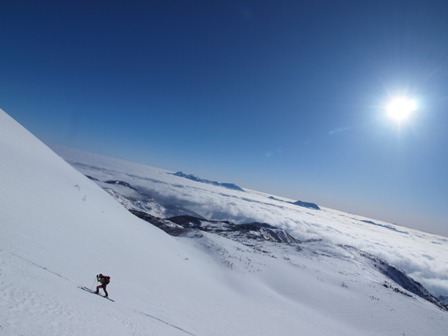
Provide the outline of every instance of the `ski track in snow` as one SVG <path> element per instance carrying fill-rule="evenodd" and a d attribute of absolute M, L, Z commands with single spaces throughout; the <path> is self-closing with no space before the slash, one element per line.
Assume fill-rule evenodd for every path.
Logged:
<path fill-rule="evenodd" d="M 135 311 L 136 313 L 152 319 L 167 325 L 180 331 L 186 334 L 193 336 L 199 336 L 196 334 L 194 334 L 184 329 L 166 321 L 159 318 L 153 315 L 143 312 L 136 310 Z"/>

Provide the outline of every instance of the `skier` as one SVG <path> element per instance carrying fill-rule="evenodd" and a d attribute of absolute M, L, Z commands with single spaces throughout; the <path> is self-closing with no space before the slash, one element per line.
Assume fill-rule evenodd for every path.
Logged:
<path fill-rule="evenodd" d="M 105 294 L 105 297 L 108 297 L 108 293 L 106 289 L 106 288 L 110 281 L 110 277 L 109 276 L 105 276 L 101 273 L 96 276 L 97 277 L 97 281 L 101 283 L 101 285 L 97 285 L 95 294 L 99 294 L 99 289 L 102 288 Z"/>

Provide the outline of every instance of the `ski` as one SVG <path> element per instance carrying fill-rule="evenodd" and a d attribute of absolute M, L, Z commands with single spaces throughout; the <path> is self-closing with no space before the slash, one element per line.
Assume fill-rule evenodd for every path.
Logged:
<path fill-rule="evenodd" d="M 104 296 L 84 286 L 78 286 L 78 288 L 87 292 L 93 294 L 97 295 L 112 302 L 116 302 L 114 300 L 109 298 L 109 297 Z"/>

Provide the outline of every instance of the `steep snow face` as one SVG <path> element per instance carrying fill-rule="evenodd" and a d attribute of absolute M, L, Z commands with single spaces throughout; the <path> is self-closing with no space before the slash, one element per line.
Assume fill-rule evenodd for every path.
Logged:
<path fill-rule="evenodd" d="M 1 284 L 0 317 L 0 330 L 12 335 L 23 334 L 60 334 L 58 326 L 68 323 L 62 333 L 78 334 L 79 322 L 92 321 L 93 325 L 86 325 L 87 331 L 95 327 L 103 333 L 108 327 L 114 335 L 116 322 L 107 318 L 101 323 L 97 311 L 99 307 L 89 307 L 94 301 L 88 297 L 85 302 L 80 301 L 85 294 L 77 289 L 77 285 L 91 286 L 96 274 L 100 272 L 112 275 L 112 287 L 122 288 L 119 292 L 122 297 L 128 296 L 136 298 L 134 308 L 139 310 L 141 289 L 154 278 L 164 284 L 163 289 L 171 288 L 180 292 L 186 289 L 186 283 L 196 280 L 189 272 L 182 272 L 184 251 L 171 237 L 134 217 L 104 191 L 70 166 L 3 112 L 0 110 L 0 179 L 1 183 L 0 200 L 0 241 L 1 265 L 0 278 Z M 179 270 L 184 276 L 178 285 L 171 268 Z"/>
<path fill-rule="evenodd" d="M 134 246 L 122 239 L 124 233 L 132 241 L 137 240 L 144 242 L 134 230 L 129 231 L 123 223 L 131 223 L 137 230 L 144 230 L 151 235 L 160 236 L 169 242 L 169 237 L 137 220 L 100 188 L 71 167 L 48 148 L 2 112 L 1 117 L 0 147 L 2 158 L 0 162 L 0 178 L 2 185 L 0 196 L 2 227 L 2 248 L 10 250 L 26 259 L 30 259 L 48 256 L 48 248 L 54 253 L 49 260 L 48 267 L 63 267 L 60 271 L 70 277 L 75 276 L 81 267 L 91 264 L 90 271 L 95 272 L 99 264 L 109 271 L 114 262 L 105 257 L 117 249 L 126 250 Z M 167 243 L 156 244 L 156 249 L 163 248 Z M 105 251 L 102 256 L 100 251 Z"/>
<path fill-rule="evenodd" d="M 134 216 L 91 180 L 76 171 L 7 115 L 0 110 L 0 334 L 5 335 L 228 335 L 296 335 L 298 331 L 308 335 L 443 335 L 448 327 L 448 314 L 420 298 L 401 294 L 383 286 L 386 278 L 351 251 L 324 241 L 311 241 L 300 252 L 292 246 L 272 243 L 256 249 L 222 237 L 206 233 L 196 237 L 173 237 Z M 162 181 L 167 175 L 156 169 L 149 169 L 155 174 L 146 179 L 157 185 L 159 194 L 170 192 L 177 198 L 177 191 L 189 194 L 200 189 L 195 182 L 184 179 L 186 184 L 173 187 Z M 108 290 L 115 303 L 81 290 L 77 286 L 94 287 L 95 275 L 101 272 L 112 276 Z M 103 181 L 109 180 L 113 164 L 94 176 Z M 211 186 L 200 197 L 204 200 L 218 190 Z M 241 206 L 240 198 L 234 198 L 234 207 Z M 195 211 L 202 211 L 202 207 L 196 206 Z M 109 184 L 122 188 L 126 185 Z M 252 203 L 255 210 L 259 203 Z M 136 175 L 130 171 L 125 174 Z"/>

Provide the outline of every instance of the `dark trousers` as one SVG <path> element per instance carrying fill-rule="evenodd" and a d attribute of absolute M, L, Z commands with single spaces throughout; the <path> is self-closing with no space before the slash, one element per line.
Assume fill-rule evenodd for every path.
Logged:
<path fill-rule="evenodd" d="M 98 285 L 96 288 L 96 293 L 99 293 L 99 289 L 102 288 L 104 292 L 106 297 L 108 296 L 108 293 L 106 289 L 107 285 L 108 284 L 100 284 L 102 285 Z"/>

